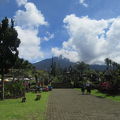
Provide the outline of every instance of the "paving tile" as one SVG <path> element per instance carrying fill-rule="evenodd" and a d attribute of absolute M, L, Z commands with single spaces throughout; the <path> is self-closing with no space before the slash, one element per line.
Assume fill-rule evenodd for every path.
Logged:
<path fill-rule="evenodd" d="M 108 99 L 100 98 L 90 95 L 81 95 L 80 91 L 73 89 L 53 89 L 49 98 L 47 110 L 46 115 L 46 120 L 120 120 L 120 103 L 118 102 L 113 101 Z"/>

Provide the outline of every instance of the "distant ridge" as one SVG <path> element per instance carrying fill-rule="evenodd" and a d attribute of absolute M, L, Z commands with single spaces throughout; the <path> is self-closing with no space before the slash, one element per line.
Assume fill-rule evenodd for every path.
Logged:
<path fill-rule="evenodd" d="M 72 67 L 75 63 L 72 62 L 68 59 L 64 58 L 60 56 L 61 57 L 53 57 L 53 61 L 56 62 L 56 66 L 62 68 L 62 69 L 67 68 L 71 65 Z M 52 63 L 52 58 L 48 58 L 50 59 L 46 59 L 39 62 L 32 64 L 37 68 L 35 69 L 41 70 L 50 71 Z M 90 68 L 94 70 L 103 71 L 107 68 L 106 67 L 105 65 L 100 65 L 94 64 L 96 65 L 90 65 Z"/>
<path fill-rule="evenodd" d="M 59 57 L 53 57 L 53 62 L 55 62 L 57 67 L 59 67 L 63 69 L 69 67 L 71 65 L 76 64 L 74 63 L 69 61 L 69 59 L 63 58 L 61 56 Z M 52 62 L 52 58 L 48 58 L 50 59 L 46 59 L 39 62 L 32 64 L 37 68 L 35 69 L 48 71 L 51 69 Z"/>
<path fill-rule="evenodd" d="M 90 68 L 94 70 L 102 71 L 106 70 L 106 65 L 100 65 L 94 64 L 96 65 L 90 65 Z"/>

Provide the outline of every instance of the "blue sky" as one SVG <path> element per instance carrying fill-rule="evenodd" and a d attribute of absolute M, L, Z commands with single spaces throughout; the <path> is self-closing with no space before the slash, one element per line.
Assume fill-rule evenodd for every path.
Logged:
<path fill-rule="evenodd" d="M 114 23 L 118 23 L 120 14 L 120 0 L 0 0 L 0 21 L 6 16 L 10 18 L 14 18 L 16 22 L 16 28 L 20 34 L 20 38 L 23 43 L 20 47 L 20 56 L 32 62 L 40 61 L 40 60 L 54 56 L 58 56 L 61 54 L 72 61 L 83 61 L 87 62 L 91 64 L 96 63 L 102 63 L 105 57 L 109 57 L 120 63 L 118 51 L 119 46 L 112 54 L 107 51 L 108 49 L 112 51 L 115 46 L 112 46 L 111 38 L 116 41 L 116 46 L 120 42 L 115 38 L 119 36 L 115 34 L 114 35 L 110 34 L 114 27 Z M 19 22 L 22 20 L 28 23 L 30 21 L 27 18 L 30 14 L 29 10 L 33 10 L 34 8 L 26 4 L 31 3 L 35 6 L 34 15 L 37 14 L 39 18 L 44 19 L 42 22 L 36 21 L 35 22 L 36 18 L 32 19 L 32 24 L 27 26 L 26 25 L 22 26 Z M 106 37 L 102 37 L 93 41 L 91 38 L 92 34 L 96 37 L 102 34 L 106 28 L 108 31 L 104 33 Z M 88 32 L 86 27 L 91 28 L 95 31 L 95 29 L 99 29 L 97 33 Z M 33 30 L 34 35 L 28 38 L 29 35 L 25 34 L 27 36 L 23 38 L 23 32 L 30 34 Z M 27 11 L 25 6 L 29 6 L 28 13 L 22 18 L 23 12 Z M 88 23 L 83 26 L 79 23 L 83 21 L 83 23 Z M 20 16 L 18 13 L 19 10 L 23 11 Z M 93 49 L 91 45 L 99 47 Z M 102 47 L 107 49 L 101 52 Z M 99 50 L 96 54 L 94 51 L 99 48 Z M 105 44 L 109 44 L 110 48 Z M 34 49 L 32 44 L 35 44 Z M 36 12 L 39 10 L 40 14 Z M 76 21 L 76 24 L 72 23 Z M 110 26 L 107 24 L 113 24 Z M 95 24 L 98 27 L 94 27 Z M 33 41 L 35 37 L 36 41 Z M 102 28 L 99 27 L 101 24 Z M 31 40 L 33 42 L 30 44 Z M 31 50 L 26 48 L 31 48 Z M 33 48 L 33 53 L 31 52 Z M 38 26 L 36 25 L 38 22 Z M 101 41 L 100 43 L 97 41 Z M 91 41 L 88 43 L 86 42 Z"/>

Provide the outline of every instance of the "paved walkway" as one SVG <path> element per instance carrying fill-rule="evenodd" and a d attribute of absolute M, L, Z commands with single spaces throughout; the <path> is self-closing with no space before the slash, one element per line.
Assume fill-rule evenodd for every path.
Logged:
<path fill-rule="evenodd" d="M 55 89 L 51 92 L 51 96 L 49 97 L 47 113 L 46 112 L 47 116 L 46 120 L 120 120 L 120 103 L 116 102 L 115 102 L 111 100 L 100 98 L 90 95 L 81 95 L 80 91 L 73 89 Z"/>

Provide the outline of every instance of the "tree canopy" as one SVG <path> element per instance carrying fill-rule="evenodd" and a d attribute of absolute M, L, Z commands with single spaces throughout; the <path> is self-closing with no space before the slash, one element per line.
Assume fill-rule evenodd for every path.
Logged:
<path fill-rule="evenodd" d="M 4 73 L 5 71 L 6 70 L 12 67 L 15 63 L 16 59 L 18 56 L 18 52 L 17 48 L 18 48 L 20 43 L 20 39 L 18 39 L 18 35 L 17 31 L 13 28 L 13 20 L 11 20 L 12 24 L 11 22 L 11 26 L 7 17 L 5 17 L 2 21 L 0 28 L 0 68 L 2 72 L 2 69 Z"/>
<path fill-rule="evenodd" d="M 18 57 L 18 52 L 17 48 L 18 48 L 20 43 L 20 39 L 18 38 L 18 34 L 14 27 L 14 22 L 11 18 L 11 24 L 9 21 L 7 17 L 5 17 L 2 21 L 0 25 L 0 71 L 2 83 L 2 99 L 4 99 L 4 74 L 8 72 L 8 68 L 9 69 L 14 66 L 15 62 Z"/>

